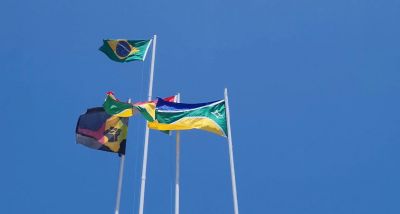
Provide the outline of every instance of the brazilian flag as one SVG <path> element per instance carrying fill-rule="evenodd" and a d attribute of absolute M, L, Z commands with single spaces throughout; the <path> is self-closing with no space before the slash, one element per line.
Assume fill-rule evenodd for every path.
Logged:
<path fill-rule="evenodd" d="M 151 42 L 151 40 L 127 40 L 120 39 L 116 40 L 103 40 L 103 45 L 98 49 L 103 52 L 111 59 L 118 62 L 126 62 L 139 60 L 144 61 L 149 47 Z"/>

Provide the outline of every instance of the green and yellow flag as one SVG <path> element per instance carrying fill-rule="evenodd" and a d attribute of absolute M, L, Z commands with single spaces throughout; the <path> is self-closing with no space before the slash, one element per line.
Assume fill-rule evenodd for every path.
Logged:
<path fill-rule="evenodd" d="M 155 118 L 154 122 L 148 122 L 148 127 L 157 130 L 181 130 L 198 129 L 211 132 L 221 136 L 227 136 L 227 124 L 226 113 L 225 100 L 218 100 L 213 102 L 192 104 L 170 102 L 160 99 L 158 99 L 155 111 Z"/>
<path fill-rule="evenodd" d="M 157 100 L 153 100 L 153 101 L 142 102 L 138 102 L 134 104 L 133 105 L 135 109 L 139 111 L 148 122 L 153 122 L 155 118 L 155 110 L 157 102 Z M 176 96 L 171 96 L 166 98 L 162 99 L 165 101 L 171 102 L 175 102 Z"/>
<path fill-rule="evenodd" d="M 149 47 L 151 42 L 151 40 L 127 40 L 120 39 L 116 40 L 103 40 L 103 45 L 98 49 L 104 53 L 111 59 L 118 62 L 126 62 L 139 60 L 144 61 Z"/>
<path fill-rule="evenodd" d="M 114 94 L 111 92 L 107 92 L 107 96 L 105 102 L 103 103 L 103 107 L 106 113 L 110 114 L 108 115 L 113 115 L 119 117 L 129 117 L 133 116 L 134 113 L 132 104 L 128 103 L 122 102 L 115 98 Z"/>

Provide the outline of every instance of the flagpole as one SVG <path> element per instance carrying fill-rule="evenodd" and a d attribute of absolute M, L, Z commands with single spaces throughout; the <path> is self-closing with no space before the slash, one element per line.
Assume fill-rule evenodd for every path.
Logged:
<path fill-rule="evenodd" d="M 121 195 L 122 191 L 122 185 L 124 169 L 125 155 L 126 154 L 121 154 L 120 163 L 119 173 L 118 184 L 117 194 L 116 199 L 116 203 L 115 214 L 119 214 L 120 202 Z M 131 103 L 131 99 L 128 99 L 128 103 Z"/>
<path fill-rule="evenodd" d="M 179 214 L 179 205 L 180 191 L 179 193 L 180 187 L 180 182 L 179 184 L 180 176 L 180 132 L 178 131 L 176 131 L 176 166 L 175 185 L 175 214 Z M 176 102 L 180 103 L 180 93 L 178 93 L 177 96 Z"/>
<path fill-rule="evenodd" d="M 233 151 L 232 138 L 231 131 L 230 116 L 228 98 L 228 91 L 226 87 L 224 93 L 225 98 L 226 110 L 227 123 L 228 135 L 229 155 L 230 159 L 230 168 L 231 172 L 232 188 L 233 197 L 234 209 L 234 214 L 239 214 L 238 205 L 237 193 L 236 186 L 236 182 L 234 164 Z"/>
<path fill-rule="evenodd" d="M 143 158 L 142 172 L 141 181 L 140 204 L 139 207 L 139 214 L 143 214 L 144 204 L 145 183 L 146 183 L 147 162 L 148 151 L 149 135 L 149 129 L 147 125 L 146 124 L 145 137 L 144 147 Z M 155 34 L 153 38 L 152 57 L 150 71 L 149 87 L 148 96 L 148 101 L 151 101 L 152 97 L 153 82 L 154 74 L 155 55 L 156 49 L 156 41 L 157 37 Z"/>
<path fill-rule="evenodd" d="M 123 154 L 121 154 L 120 163 L 119 174 L 118 183 L 118 187 L 116 199 L 116 203 L 115 214 L 119 214 L 120 202 L 121 194 L 122 190 L 122 186 L 123 174 L 124 169 L 125 155 Z"/>

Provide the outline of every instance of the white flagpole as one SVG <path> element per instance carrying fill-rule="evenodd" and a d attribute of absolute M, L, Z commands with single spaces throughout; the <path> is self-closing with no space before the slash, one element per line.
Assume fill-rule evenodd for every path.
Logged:
<path fill-rule="evenodd" d="M 147 162 L 148 151 L 149 135 L 149 129 L 146 124 L 145 137 L 144 147 L 143 158 L 142 172 L 141 181 L 140 204 L 139 207 L 139 214 L 143 214 L 144 204 L 145 183 L 146 183 Z M 151 101 L 152 97 L 153 82 L 154 72 L 155 57 L 156 49 L 156 41 L 157 37 L 155 34 L 153 38 L 152 57 L 150 71 L 149 89 L 148 94 L 148 101 Z"/>
<path fill-rule="evenodd" d="M 180 193 L 179 195 L 180 186 L 179 182 L 180 176 L 180 132 L 178 131 L 176 131 L 176 168 L 175 187 L 175 214 L 179 214 L 179 203 Z M 180 103 L 180 93 L 178 93 L 176 102 Z"/>
<path fill-rule="evenodd" d="M 228 98 L 228 91 L 226 87 L 224 93 L 225 98 L 226 112 L 227 121 L 228 137 L 229 152 L 230 162 L 231 175 L 232 183 L 233 198 L 234 208 L 234 214 L 239 214 L 238 205 L 237 193 L 236 186 L 236 182 L 234 164 L 233 152 L 232 137 L 231 133 L 230 116 Z"/>
<path fill-rule="evenodd" d="M 126 154 L 121 154 L 120 165 L 119 171 L 118 186 L 116 199 L 116 203 L 115 214 L 119 214 L 120 202 L 121 195 L 122 189 L 122 185 L 124 169 L 125 155 Z M 131 99 L 130 100 L 129 98 L 128 103 L 131 103 Z"/>
<path fill-rule="evenodd" d="M 115 214 L 119 214 L 120 201 L 122 189 L 122 185 L 123 175 L 124 168 L 125 156 L 124 154 L 121 155 L 120 164 L 119 172 L 118 187 L 116 199 L 116 203 Z"/>

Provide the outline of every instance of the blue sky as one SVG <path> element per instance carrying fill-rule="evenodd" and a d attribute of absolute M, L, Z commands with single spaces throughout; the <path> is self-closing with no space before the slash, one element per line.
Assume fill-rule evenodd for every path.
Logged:
<path fill-rule="evenodd" d="M 0 9 L 0 37 L 3 42 L 0 52 L 0 88 L 3 93 L 0 109 L 2 113 L 2 153 L 0 157 L 0 213 L 112 213 L 114 209 L 119 161 L 118 156 L 76 145 L 74 132 L 77 119 L 87 108 L 101 105 L 107 91 L 113 90 L 120 99 L 146 100 L 150 61 L 122 64 L 111 61 L 98 50 L 104 38 L 146 39 L 157 33 L 158 39 L 153 96 L 167 96 L 180 92 L 182 102 L 204 102 L 223 98 L 223 88 L 229 87 L 239 205 L 240 213 L 311 214 L 399 213 L 400 175 L 398 168 L 400 145 L 399 91 L 400 87 L 400 27 L 400 1 L 347 0 L 329 1 L 262 0 L 144 1 L 108 1 L 56 0 L 20 1 L 4 0 Z M 187 131 L 182 133 L 181 182 L 181 213 L 200 214 L 233 213 L 227 142 L 224 138 L 203 131 Z M 174 138 L 151 131 L 147 180 L 145 214 L 173 213 L 174 154 Z M 138 207 L 144 132 L 144 119 L 135 116 L 130 122 L 122 200 L 120 213 L 137 213 Z"/>

